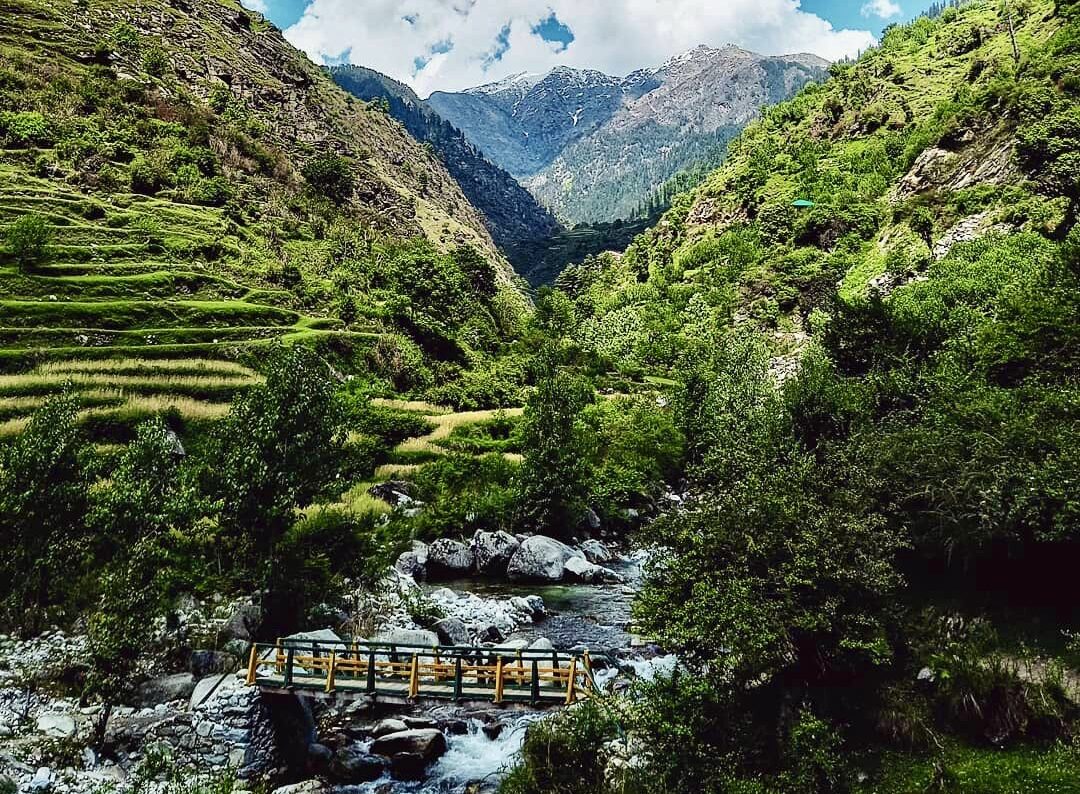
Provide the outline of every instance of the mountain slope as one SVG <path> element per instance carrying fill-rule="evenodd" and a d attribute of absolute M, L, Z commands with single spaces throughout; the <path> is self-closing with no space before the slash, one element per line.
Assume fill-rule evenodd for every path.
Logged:
<path fill-rule="evenodd" d="M 126 420 L 172 408 L 195 421 L 221 415 L 223 400 L 253 377 L 222 364 L 222 358 L 260 364 L 260 351 L 277 340 L 315 344 L 347 371 L 374 371 L 404 387 L 434 385 L 426 365 L 435 359 L 480 362 L 525 303 L 478 213 L 443 166 L 391 119 L 348 96 L 266 22 L 231 0 L 86 3 L 72 1 L 9 0 L 3 3 L 0 45 L 0 367 L 34 371 L 0 381 L 0 421 L 16 431 L 24 416 L 77 372 L 88 420 L 101 408 Z M 122 389 L 102 393 L 119 373 L 130 379 Z M 229 377 L 209 376 L 222 365 Z"/>
<path fill-rule="evenodd" d="M 825 61 L 806 55 L 766 58 L 732 47 L 716 50 L 701 46 L 653 70 L 641 70 L 623 78 L 560 67 L 543 76 L 519 75 L 459 94 L 434 93 L 427 102 L 468 136 L 488 157 L 524 181 L 539 199 L 571 223 L 602 221 L 634 215 L 654 190 L 676 173 L 720 149 L 764 106 L 787 98 L 807 82 L 823 76 Z"/>
<path fill-rule="evenodd" d="M 430 143 L 472 204 L 482 212 L 496 243 L 504 247 L 545 238 L 557 232 L 560 226 L 551 214 L 537 203 L 536 199 L 507 173 L 491 163 L 456 129 L 428 107 L 410 88 L 375 71 L 357 66 L 338 66 L 330 69 L 330 73 L 337 84 L 354 96 L 365 101 L 384 100 L 389 104 L 389 111 L 418 141 Z"/>

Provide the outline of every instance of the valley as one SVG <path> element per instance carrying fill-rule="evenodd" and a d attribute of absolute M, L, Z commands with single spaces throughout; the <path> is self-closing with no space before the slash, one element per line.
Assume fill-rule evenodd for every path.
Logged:
<path fill-rule="evenodd" d="M 714 43 L 620 77 L 562 65 L 423 100 L 407 85 L 339 56 L 317 66 L 261 13 L 231 0 L 0 0 L 0 791 L 12 794 L 640 794 L 1080 793 L 1080 634 L 1073 577 L 1080 554 L 1080 230 L 1080 5 L 1069 0 L 964 0 L 884 28 L 875 47 L 834 64 L 812 55 L 763 56 Z M 429 18 L 369 8 L 403 30 L 430 24 Z M 571 45 L 538 38 L 554 58 Z"/>

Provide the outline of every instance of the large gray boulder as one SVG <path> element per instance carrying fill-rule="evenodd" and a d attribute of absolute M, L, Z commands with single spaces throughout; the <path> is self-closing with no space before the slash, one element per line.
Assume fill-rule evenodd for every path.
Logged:
<path fill-rule="evenodd" d="M 148 707 L 180 700 L 188 701 L 196 686 L 196 678 L 191 673 L 180 673 L 153 679 L 144 683 L 138 687 L 138 698 L 141 705 Z"/>
<path fill-rule="evenodd" d="M 38 716 L 36 720 L 36 729 L 50 738 L 59 739 L 70 739 L 76 734 L 77 730 L 76 722 L 70 715 L 57 713 L 45 713 Z"/>
<path fill-rule="evenodd" d="M 475 556 L 477 572 L 487 576 L 504 576 L 511 558 L 521 545 L 511 534 L 502 531 L 492 532 L 482 530 L 476 532 L 472 540 L 472 548 Z"/>
<path fill-rule="evenodd" d="M 444 538 L 436 541 L 428 547 L 427 569 L 429 578 L 434 579 L 451 579 L 466 576 L 472 572 L 475 564 L 475 556 L 470 546 L 463 542 Z"/>
<path fill-rule="evenodd" d="M 579 549 L 588 561 L 594 564 L 601 565 L 605 565 L 612 562 L 616 559 L 614 553 L 603 543 L 594 539 L 592 539 L 580 544 Z"/>
<path fill-rule="evenodd" d="M 434 648 L 440 644 L 438 636 L 433 631 L 395 628 L 378 634 L 373 640 L 373 642 L 397 645 L 414 646 L 425 648 Z"/>
<path fill-rule="evenodd" d="M 413 541 L 412 549 L 400 554 L 395 564 L 397 570 L 419 582 L 425 581 L 427 577 L 428 545 L 418 541 Z"/>
<path fill-rule="evenodd" d="M 574 557 L 566 561 L 564 568 L 565 578 L 569 581 L 574 581 L 589 584 L 620 583 L 624 581 L 623 577 L 614 571 L 592 563 L 583 558 Z"/>
<path fill-rule="evenodd" d="M 227 619 L 219 634 L 223 643 L 232 640 L 240 640 L 246 642 L 250 642 L 256 637 L 263 622 L 263 611 L 259 605 L 248 603 L 239 605 Z"/>
<path fill-rule="evenodd" d="M 354 744 L 344 747 L 336 752 L 330 767 L 331 773 L 335 779 L 347 785 L 356 785 L 377 780 L 382 776 L 387 765 L 385 759 L 377 755 L 365 751 L 361 745 Z"/>
<path fill-rule="evenodd" d="M 467 626 L 461 619 L 454 617 L 449 617 L 441 620 L 435 624 L 434 629 L 443 644 L 458 646 L 469 645 L 470 637 Z"/>
<path fill-rule="evenodd" d="M 428 763 L 432 763 L 445 753 L 447 749 L 447 742 L 442 732 L 436 729 L 414 729 L 391 734 L 375 739 L 371 746 L 370 750 L 373 754 L 391 757 L 401 754 L 413 754 L 421 756 Z"/>
<path fill-rule="evenodd" d="M 507 575 L 511 580 L 520 581 L 558 582 L 564 578 L 566 561 L 581 554 L 565 544 L 549 537 L 537 535 L 526 539 L 512 557 L 507 568 Z"/>

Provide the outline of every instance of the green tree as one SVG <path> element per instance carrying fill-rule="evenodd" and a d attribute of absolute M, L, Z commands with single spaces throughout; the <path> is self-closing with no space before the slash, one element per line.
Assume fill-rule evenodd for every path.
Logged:
<path fill-rule="evenodd" d="M 583 518 L 590 486 L 590 449 L 589 436 L 582 412 L 592 400 L 592 392 L 585 380 L 559 368 L 554 350 L 547 348 L 538 355 L 536 367 L 536 388 L 528 401 L 523 422 L 522 444 L 526 452 L 518 475 L 517 490 L 516 522 L 521 528 L 566 538 L 573 533 Z"/>
<path fill-rule="evenodd" d="M 2 573 L 5 623 L 27 633 L 35 633 L 45 621 L 47 608 L 63 603 L 80 577 L 87 536 L 85 520 L 91 478 L 84 462 L 86 446 L 77 422 L 77 403 L 74 397 L 65 395 L 50 400 L 34 414 L 26 430 L 8 445 L 0 446 L 0 566 Z"/>
<path fill-rule="evenodd" d="M 250 585 L 261 579 L 275 585 L 278 544 L 295 521 L 297 508 L 308 504 L 328 482 L 340 459 L 344 439 L 343 415 L 328 368 L 308 347 L 277 348 L 267 366 L 265 385 L 255 387 L 237 399 L 229 416 L 217 430 L 211 473 L 220 501 L 220 526 L 238 576 Z"/>
<path fill-rule="evenodd" d="M 52 227 L 45 218 L 35 215 L 23 215 L 7 227 L 5 234 L 9 254 L 22 270 L 29 270 L 46 259 L 53 232 Z"/>
<path fill-rule="evenodd" d="M 344 204 L 351 198 L 356 185 L 348 161 L 337 155 L 328 153 L 317 156 L 304 165 L 302 172 L 304 178 L 316 193 L 339 204 Z"/>

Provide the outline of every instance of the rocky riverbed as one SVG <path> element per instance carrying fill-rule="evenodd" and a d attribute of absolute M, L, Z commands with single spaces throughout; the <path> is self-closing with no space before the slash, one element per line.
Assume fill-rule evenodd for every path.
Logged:
<path fill-rule="evenodd" d="M 242 655 L 257 628 L 257 604 L 251 600 L 210 604 L 187 603 L 177 625 L 161 628 L 158 653 L 148 660 L 134 704 L 113 709 L 102 743 L 95 738 L 102 707 L 79 702 L 74 685 L 88 669 L 86 638 L 80 634 L 55 630 L 28 641 L 0 638 L 0 772 L 22 792 L 76 794 L 113 790 L 168 791 L 166 769 L 183 770 L 186 792 L 197 777 L 209 780 L 236 776 L 238 788 L 268 782 L 285 794 L 310 794 L 327 789 L 347 793 L 492 791 L 500 771 L 513 761 L 528 725 L 539 715 L 493 706 L 483 708 L 387 709 L 362 702 L 346 704 L 261 694 L 243 684 Z M 614 651 L 615 666 L 598 670 L 598 679 L 609 685 L 626 676 L 649 673 L 655 649 L 629 650 L 630 603 L 639 575 L 638 563 L 602 549 L 605 566 L 587 560 L 585 551 L 544 542 L 537 545 L 563 562 L 580 558 L 611 573 L 602 584 L 585 584 L 579 577 L 525 580 L 480 575 L 475 550 L 471 564 L 453 570 L 460 576 L 440 582 L 418 582 L 414 572 L 393 571 L 375 592 L 358 591 L 343 622 L 371 627 L 367 638 L 417 644 L 483 644 L 504 647 L 587 647 Z M 169 665 L 178 648 L 186 648 L 184 671 Z M 506 566 L 531 540 L 513 538 L 516 544 Z M 417 603 L 435 622 L 418 624 Z M 214 644 L 199 649 L 200 639 L 213 636 Z M 436 560 L 445 552 L 434 543 Z"/>

